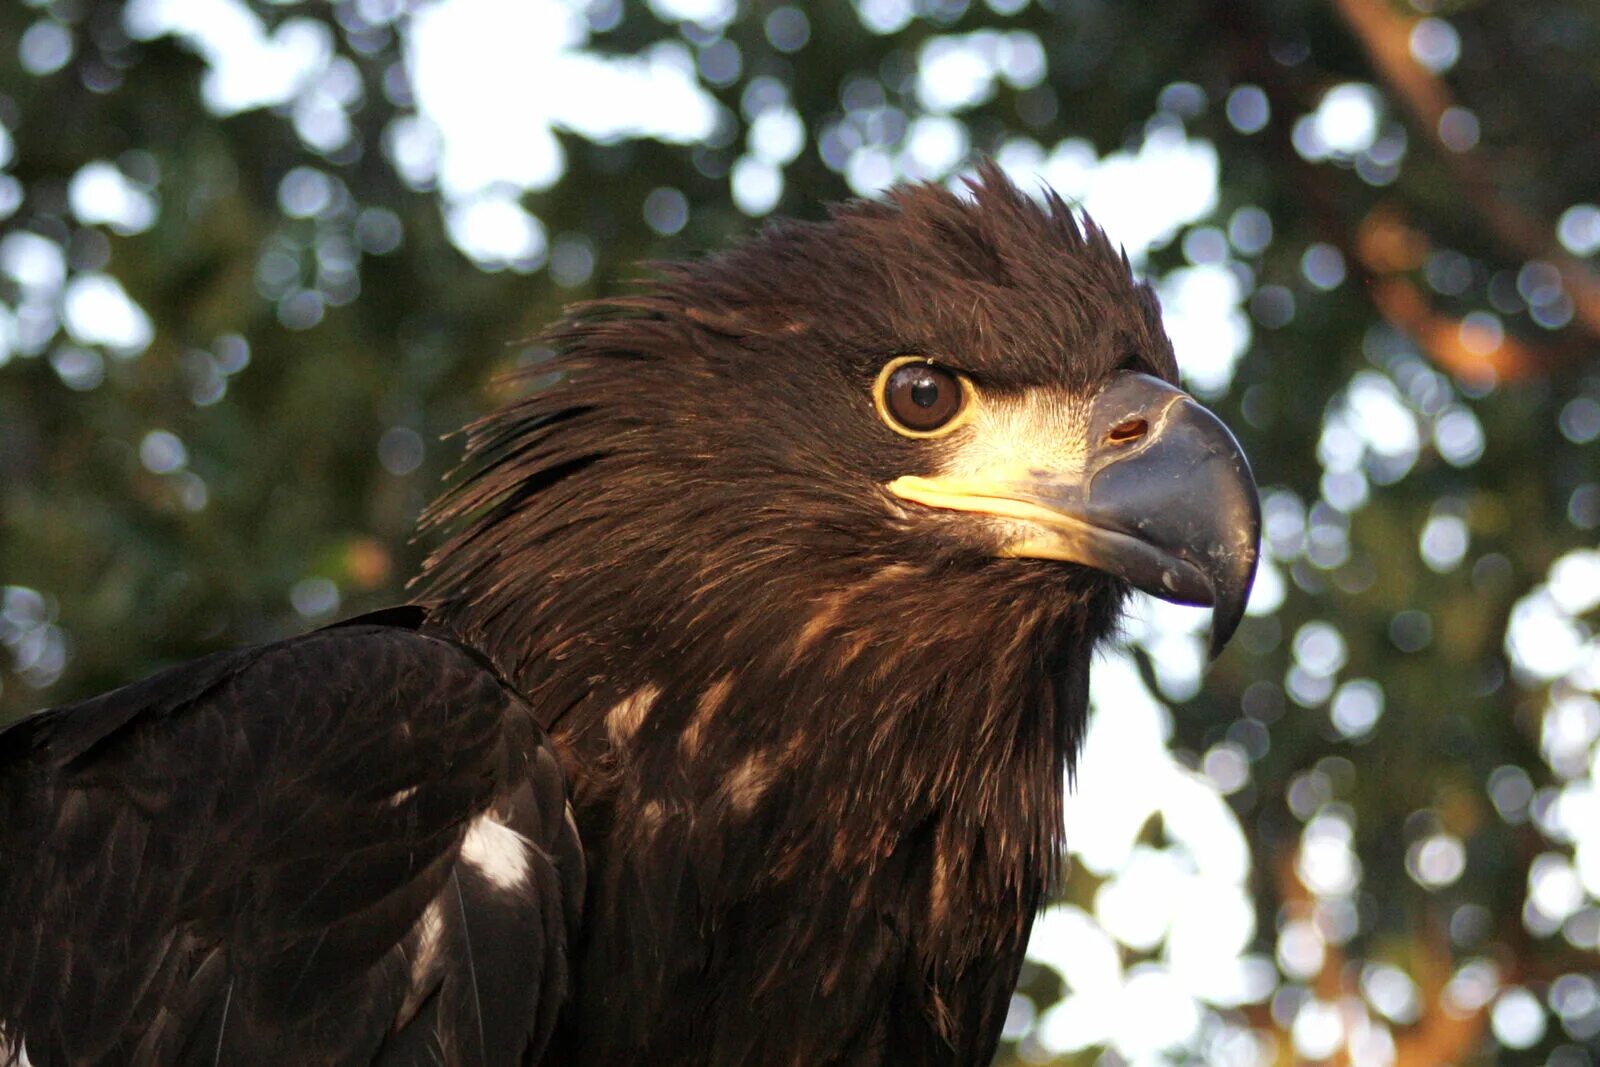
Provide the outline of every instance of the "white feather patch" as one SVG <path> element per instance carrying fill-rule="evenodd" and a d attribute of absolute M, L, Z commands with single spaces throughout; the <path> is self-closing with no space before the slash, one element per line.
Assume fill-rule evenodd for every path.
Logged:
<path fill-rule="evenodd" d="M 415 786 L 411 786 L 397 791 L 389 797 L 386 803 L 389 807 L 396 808 L 400 807 L 417 793 L 419 787 Z"/>
<path fill-rule="evenodd" d="M 712 683 L 698 698 L 695 712 L 680 738 L 680 747 L 684 755 L 691 758 L 697 755 L 709 723 L 725 703 L 732 686 L 732 675 L 724 674 Z"/>
<path fill-rule="evenodd" d="M 959 445 L 949 450 L 940 473 L 947 476 L 983 476 L 997 479 L 1025 477 L 1033 470 L 1045 469 L 1060 477 L 1077 477 L 1084 471 L 1089 447 L 1087 439 L 1089 407 L 1085 401 L 1061 389 L 1033 389 L 1014 397 L 979 397 L 969 418 L 972 432 L 963 437 Z"/>
<path fill-rule="evenodd" d="M 19 1037 L 14 1046 L 6 1034 L 0 1032 L 0 1067 L 34 1067 L 25 1046 Z"/>
<path fill-rule="evenodd" d="M 750 814 L 775 776 L 775 769 L 771 762 L 763 753 L 757 752 L 747 757 L 724 779 L 723 788 L 733 809 L 740 814 Z"/>
<path fill-rule="evenodd" d="M 659 694 L 659 688 L 652 684 L 646 684 L 610 709 L 606 716 L 607 731 L 613 744 L 620 745 L 630 740 L 643 723 Z"/>
<path fill-rule="evenodd" d="M 460 852 L 460 857 L 491 884 L 500 889 L 510 891 L 518 890 L 526 886 L 529 880 L 529 866 L 528 843 L 524 836 L 484 814 L 471 823 L 463 840 Z"/>
<path fill-rule="evenodd" d="M 417 943 L 411 963 L 411 978 L 414 991 L 419 988 L 429 979 L 439 953 L 443 928 L 443 915 L 440 902 L 436 899 L 427 906 L 417 923 Z"/>

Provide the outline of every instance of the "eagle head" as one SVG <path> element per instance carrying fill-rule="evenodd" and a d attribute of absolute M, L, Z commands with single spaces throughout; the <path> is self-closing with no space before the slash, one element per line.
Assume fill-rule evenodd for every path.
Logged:
<path fill-rule="evenodd" d="M 1247 462 L 1226 427 L 1181 390 L 1155 296 L 1093 222 L 1079 220 L 1053 192 L 1035 202 L 988 163 L 961 195 L 934 185 L 901 185 L 880 201 L 850 201 L 821 223 L 777 222 L 735 249 L 695 262 L 667 264 L 644 292 L 580 305 L 549 335 L 556 358 L 537 369 L 542 388 L 472 429 L 469 462 L 477 472 L 436 508 L 434 520 L 459 523 L 458 536 L 431 559 L 425 581 L 434 600 L 463 607 L 469 637 L 485 641 L 512 676 L 535 670 L 559 632 L 610 657 L 695 656 L 705 644 L 763 654 L 773 645 L 814 646 L 831 634 L 855 646 L 916 641 L 959 617 L 989 629 L 1042 628 L 1070 615 L 1080 629 L 1106 629 L 1129 585 L 1169 600 L 1214 606 L 1211 653 L 1218 653 L 1240 621 L 1256 563 L 1260 509 Z"/>

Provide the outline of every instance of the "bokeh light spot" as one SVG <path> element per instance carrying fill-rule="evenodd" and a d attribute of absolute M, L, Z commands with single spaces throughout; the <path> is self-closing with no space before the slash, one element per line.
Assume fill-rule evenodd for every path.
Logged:
<path fill-rule="evenodd" d="M 24 31 L 18 42 L 18 57 L 23 69 L 33 76 L 44 76 L 55 73 L 69 62 L 74 52 L 74 41 L 71 31 L 53 18 L 44 18 L 35 22 Z"/>
<path fill-rule="evenodd" d="M 151 430 L 144 436 L 139 445 L 139 455 L 142 465 L 152 473 L 167 474 L 182 469 L 188 462 L 187 450 L 180 439 L 168 430 Z"/>
<path fill-rule="evenodd" d="M 1544 1036 L 1547 1024 L 1544 1008 L 1532 993 L 1521 987 L 1513 987 L 1501 994 L 1495 1002 L 1490 1015 L 1491 1028 L 1497 1040 L 1510 1049 L 1527 1049 L 1538 1043 Z"/>
<path fill-rule="evenodd" d="M 1409 39 L 1409 47 L 1412 56 L 1432 73 L 1439 74 L 1448 70 L 1456 64 L 1460 57 L 1461 43 L 1459 34 L 1449 22 L 1441 18 L 1432 17 L 1419 20 L 1413 27 Z"/>
<path fill-rule="evenodd" d="M 1225 102 L 1225 113 L 1230 123 L 1239 132 L 1247 135 L 1256 133 L 1263 129 L 1270 120 L 1270 104 L 1264 91 L 1258 85 L 1238 85 L 1230 91 Z"/>
<path fill-rule="evenodd" d="M 1600 205 L 1581 203 L 1567 208 L 1560 216 L 1557 226 L 1557 236 L 1563 246 L 1574 255 L 1582 257 L 1593 255 L 1600 250 Z"/>
<path fill-rule="evenodd" d="M 379 440 L 378 451 L 380 463 L 388 473 L 397 476 L 409 475 L 420 466 L 424 458 L 425 448 L 421 435 L 409 427 L 395 426 L 385 431 Z"/>
<path fill-rule="evenodd" d="M 680 232 L 687 223 L 689 207 L 687 198 L 678 189 L 667 187 L 658 187 L 647 195 L 643 205 L 643 212 L 646 223 L 656 233 L 667 236 Z"/>

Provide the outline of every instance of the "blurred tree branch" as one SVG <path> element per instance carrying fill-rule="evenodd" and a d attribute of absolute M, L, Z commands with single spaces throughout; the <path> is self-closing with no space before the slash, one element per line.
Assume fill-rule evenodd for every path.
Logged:
<path fill-rule="evenodd" d="M 1457 105 L 1448 87 L 1413 56 L 1410 43 L 1413 30 L 1422 16 L 1401 12 L 1386 0 L 1331 0 L 1362 47 L 1387 88 L 1409 109 L 1419 131 L 1433 146 L 1470 204 L 1508 251 L 1525 258 L 1547 261 L 1558 270 L 1574 304 L 1576 316 L 1590 335 L 1600 340 L 1600 278 L 1552 239 L 1553 226 L 1518 207 L 1498 191 L 1501 184 L 1478 148 L 1455 151 L 1440 138 L 1440 122 L 1448 110 Z M 1431 324 L 1423 319 L 1421 328 L 1430 332 Z M 1391 302 L 1405 298 L 1390 296 Z M 1415 316 L 1409 309 L 1401 314 Z"/>

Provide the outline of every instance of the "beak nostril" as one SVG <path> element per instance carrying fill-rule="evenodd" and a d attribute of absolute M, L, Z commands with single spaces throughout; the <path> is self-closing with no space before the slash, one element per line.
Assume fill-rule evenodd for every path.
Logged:
<path fill-rule="evenodd" d="M 1107 439 L 1111 444 L 1118 445 L 1129 443 L 1144 437 L 1148 429 L 1147 420 L 1137 417 L 1124 420 L 1111 428 L 1107 435 Z"/>

